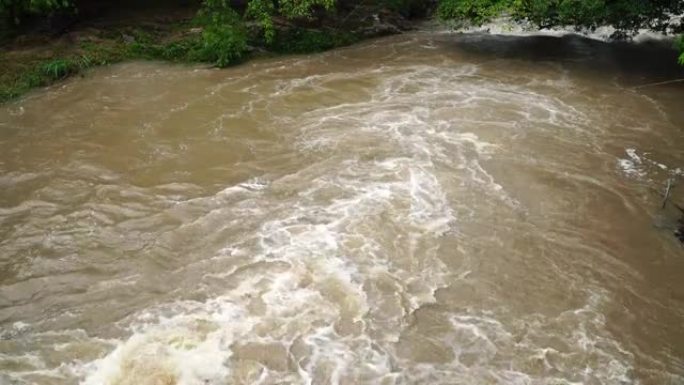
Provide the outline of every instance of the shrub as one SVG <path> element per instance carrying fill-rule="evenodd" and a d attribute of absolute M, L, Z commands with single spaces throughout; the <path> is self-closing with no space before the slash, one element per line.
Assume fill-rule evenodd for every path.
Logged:
<path fill-rule="evenodd" d="M 521 19 L 526 19 L 540 26 L 545 27 L 560 25 L 571 25 L 592 28 L 601 25 L 612 25 L 622 34 L 626 35 L 634 32 L 640 28 L 647 28 L 662 31 L 672 26 L 672 15 L 678 15 L 684 12 L 684 1 L 662 0 L 645 1 L 641 0 L 621 0 L 617 1 L 599 0 L 439 0 L 438 13 L 442 19 L 468 19 L 480 23 L 504 12 L 509 12 L 514 16 Z"/>
<path fill-rule="evenodd" d="M 196 58 L 201 61 L 210 62 L 214 63 L 217 67 L 224 67 L 236 63 L 242 58 L 247 47 L 246 40 L 246 34 L 243 28 L 239 25 L 228 24 L 224 25 L 214 25 L 206 27 L 202 34 L 202 43 L 200 47 L 196 52 Z"/>
<path fill-rule="evenodd" d="M 312 19 L 314 9 L 320 9 L 328 11 L 332 10 L 336 4 L 336 0 L 281 0 L 277 1 L 271 0 L 249 0 L 245 16 L 259 22 L 264 30 L 264 36 L 267 43 L 273 43 L 275 36 L 275 31 L 273 19 L 276 14 L 288 19 Z"/>
<path fill-rule="evenodd" d="M 39 72 L 48 78 L 56 80 L 64 78 L 76 71 L 75 64 L 65 59 L 55 59 L 45 63 L 40 66 Z"/>
<path fill-rule="evenodd" d="M 479 24 L 487 21 L 503 12 L 511 6 L 511 1 L 507 0 L 441 0 L 438 5 L 437 12 L 438 16 L 443 20 L 456 19 L 467 19 Z"/>
<path fill-rule="evenodd" d="M 201 42 L 198 47 L 184 46 L 173 47 L 177 50 L 189 49 L 191 57 L 196 60 L 214 63 L 217 67 L 224 67 L 238 62 L 243 56 L 247 48 L 247 34 L 243 23 L 240 17 L 230 6 L 227 0 L 206 0 L 195 21 L 199 25 L 203 28 Z"/>
<path fill-rule="evenodd" d="M 275 7 L 272 1 L 268 0 L 253 0 L 248 3 L 248 5 L 245 16 L 259 22 L 263 28 L 265 41 L 268 43 L 273 43 L 275 36 L 275 28 L 272 17 L 275 12 Z"/>

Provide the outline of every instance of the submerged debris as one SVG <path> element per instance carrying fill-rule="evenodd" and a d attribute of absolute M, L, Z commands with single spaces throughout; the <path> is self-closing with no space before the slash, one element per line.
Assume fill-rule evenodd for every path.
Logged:
<path fill-rule="evenodd" d="M 684 244 L 684 209 L 679 206 L 675 204 L 674 206 L 680 211 L 680 217 L 677 222 L 676 228 L 674 232 L 675 236 L 677 237 L 680 242 Z"/>
<path fill-rule="evenodd" d="M 673 178 L 668 178 L 667 182 L 667 186 L 665 192 L 665 196 L 663 200 L 662 206 L 663 210 L 665 208 L 670 195 L 671 190 L 673 183 Z"/>
<path fill-rule="evenodd" d="M 661 209 L 664 210 L 666 209 L 669 200 L 673 207 L 677 209 L 676 219 L 670 217 L 670 219 L 663 222 L 665 225 L 661 227 L 672 229 L 676 238 L 682 243 L 684 244 L 684 209 L 679 205 L 675 203 L 670 201 L 672 190 L 676 185 L 676 181 L 674 177 L 670 177 L 672 178 L 668 178 L 664 193 L 664 197 L 662 203 Z"/>

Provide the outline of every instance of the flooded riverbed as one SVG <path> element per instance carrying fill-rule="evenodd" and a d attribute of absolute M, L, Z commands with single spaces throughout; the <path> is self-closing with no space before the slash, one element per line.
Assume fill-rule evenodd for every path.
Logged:
<path fill-rule="evenodd" d="M 576 37 L 514 37 L 421 32 L 377 40 L 322 54 L 256 61 L 224 70 L 150 63 L 130 63 L 99 69 L 0 108 L 0 384 L 168 385 L 267 384 L 684 384 L 684 250 L 673 234 L 678 211 L 672 205 L 660 210 L 667 178 L 678 178 L 684 168 L 684 83 L 642 86 L 683 77 L 673 51 L 653 46 L 610 45 Z M 673 187 L 672 202 L 684 203 L 684 186 Z"/>

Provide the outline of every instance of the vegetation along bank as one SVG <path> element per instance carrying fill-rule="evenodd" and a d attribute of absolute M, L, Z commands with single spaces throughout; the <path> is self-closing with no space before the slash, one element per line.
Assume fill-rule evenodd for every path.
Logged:
<path fill-rule="evenodd" d="M 397 33 L 410 29 L 414 21 L 436 16 L 440 20 L 479 24 L 503 15 L 531 23 L 541 28 L 568 25 L 591 29 L 605 24 L 616 27 L 615 39 L 625 39 L 644 28 L 676 35 L 684 31 L 681 18 L 673 17 L 684 13 L 684 0 L 643 1 L 639 0 L 422 0 L 188 0 L 124 1 L 102 0 L 0 0 L 0 102 L 11 100 L 36 87 L 48 85 L 96 65 L 103 65 L 131 59 L 147 59 L 177 62 L 199 62 L 221 67 L 232 65 L 258 55 L 315 52 L 349 44 L 365 38 Z M 680 37 L 675 43 L 681 51 L 679 61 L 684 65 L 684 39 Z"/>

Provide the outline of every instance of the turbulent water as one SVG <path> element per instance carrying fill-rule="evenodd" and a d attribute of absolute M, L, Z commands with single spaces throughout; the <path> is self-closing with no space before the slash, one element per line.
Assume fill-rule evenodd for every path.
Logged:
<path fill-rule="evenodd" d="M 684 187 L 674 186 L 667 208 L 660 209 L 667 178 L 678 179 L 684 167 L 684 83 L 656 83 L 684 77 L 675 63 L 676 52 L 656 45 L 612 45 L 576 37 L 515 37 L 423 32 L 378 40 L 323 54 L 257 61 L 226 70 L 132 62 L 100 69 L 0 108 L 0 384 L 169 385 L 274 384 L 620 384 L 684 384 L 684 251 L 674 235 L 678 213 L 673 203 L 684 203 Z"/>

